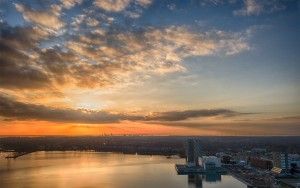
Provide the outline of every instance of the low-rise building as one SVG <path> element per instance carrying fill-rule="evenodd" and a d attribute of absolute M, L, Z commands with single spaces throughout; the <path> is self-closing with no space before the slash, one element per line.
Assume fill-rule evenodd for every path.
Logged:
<path fill-rule="evenodd" d="M 263 158 L 257 157 L 249 157 L 249 161 L 252 167 L 253 167 L 265 170 L 271 170 L 273 167 L 273 162 L 271 160 Z"/>

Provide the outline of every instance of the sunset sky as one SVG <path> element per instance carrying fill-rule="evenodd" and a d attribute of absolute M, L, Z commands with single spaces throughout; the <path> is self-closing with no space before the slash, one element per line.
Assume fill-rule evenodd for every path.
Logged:
<path fill-rule="evenodd" d="M 95 135 L 112 134 L 116 135 L 129 134 L 154 135 L 300 135 L 300 1 L 296 0 L 165 0 L 26 0 L 0 0 L 0 135 Z"/>

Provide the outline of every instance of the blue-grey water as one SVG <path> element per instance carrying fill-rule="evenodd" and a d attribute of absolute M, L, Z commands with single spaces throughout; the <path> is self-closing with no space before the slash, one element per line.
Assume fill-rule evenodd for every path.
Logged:
<path fill-rule="evenodd" d="M 246 185 L 229 175 L 189 176 L 177 174 L 173 165 L 177 163 L 184 163 L 184 159 L 168 159 L 163 156 L 132 155 L 112 153 L 88 152 L 36 152 L 14 159 L 0 159 L 0 187 L 3 188 L 25 187 L 32 188 L 88 187 L 107 188 L 154 188 L 162 187 L 171 188 L 191 188 L 195 187 L 212 188 L 246 188 Z"/>

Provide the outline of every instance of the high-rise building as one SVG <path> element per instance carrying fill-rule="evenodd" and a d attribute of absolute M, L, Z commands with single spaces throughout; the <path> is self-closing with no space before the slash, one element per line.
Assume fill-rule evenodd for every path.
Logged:
<path fill-rule="evenodd" d="M 194 139 L 194 146 L 195 160 L 196 166 L 199 166 L 199 159 L 202 155 L 202 152 L 201 143 L 199 139 Z"/>
<path fill-rule="evenodd" d="M 282 169 L 286 169 L 289 170 L 293 165 L 299 167 L 300 167 L 300 155 L 296 154 L 292 154 L 284 153 L 274 152 L 273 155 L 273 165 L 278 168 Z"/>
<path fill-rule="evenodd" d="M 201 157 L 201 145 L 199 140 L 197 139 L 188 139 L 186 145 L 186 153 L 187 159 L 186 157 L 187 165 L 190 166 L 199 166 L 199 157 Z"/>
<path fill-rule="evenodd" d="M 194 164 L 195 160 L 194 149 L 195 145 L 194 147 L 194 143 L 193 139 L 189 139 L 187 140 L 186 151 L 186 160 L 188 165 L 191 166 L 196 165 Z"/>

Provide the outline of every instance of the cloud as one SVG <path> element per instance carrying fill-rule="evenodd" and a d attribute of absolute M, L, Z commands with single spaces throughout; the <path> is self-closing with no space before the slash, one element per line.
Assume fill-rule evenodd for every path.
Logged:
<path fill-rule="evenodd" d="M 300 122 L 300 115 L 296 116 L 283 116 L 279 117 L 267 118 L 261 120 L 264 121 L 279 122 L 281 121 L 290 122 L 288 121 L 295 122 Z M 247 121 L 252 121 L 250 120 L 249 120 Z"/>
<path fill-rule="evenodd" d="M 145 7 L 149 6 L 152 2 L 152 0 L 136 0 L 136 3 L 144 7 Z"/>
<path fill-rule="evenodd" d="M 79 4 L 77 5 L 81 4 L 83 0 L 61 0 L 61 2 L 64 8 L 69 9 L 73 7 L 77 4 Z"/>
<path fill-rule="evenodd" d="M 224 117 L 228 117 L 242 115 L 242 113 L 240 113 L 226 109 L 218 109 L 208 110 L 204 109 L 200 110 L 175 111 L 163 112 L 155 112 L 148 115 L 138 115 L 115 113 L 104 111 L 81 110 L 69 109 L 68 108 L 62 109 L 49 107 L 41 105 L 32 104 L 20 102 L 6 96 L 0 94 L 0 116 L 8 119 L 15 120 L 38 120 L 60 122 L 85 123 L 95 123 L 99 124 L 104 123 L 110 123 L 117 122 L 125 120 L 134 121 L 149 121 L 153 122 L 180 121 L 187 120 L 192 118 L 211 117 L 215 117 L 219 116 Z"/>
<path fill-rule="evenodd" d="M 67 80 L 71 81 L 70 75 L 73 74 L 72 69 L 71 71 L 72 66 L 72 62 L 74 62 L 79 61 L 74 54 L 67 52 L 63 52 L 57 49 L 49 49 L 45 50 L 41 50 L 38 55 L 38 59 L 37 59 L 39 67 L 44 70 L 52 81 L 56 81 L 57 84 L 61 85 L 65 84 Z"/>
<path fill-rule="evenodd" d="M 86 123 L 104 123 L 117 122 L 120 120 L 125 119 L 125 116 L 118 114 L 114 114 L 103 111 L 90 111 L 82 110 L 64 109 L 60 109 L 48 107 L 41 105 L 30 104 L 19 102 L 9 98 L 0 95 L 0 115 L 4 117 L 9 118 L 16 120 L 40 120 L 60 122 Z M 134 118 L 132 117 L 127 117 L 126 119 Z"/>
<path fill-rule="evenodd" d="M 287 116 L 278 118 L 274 118 L 274 120 L 300 120 L 300 115 L 298 116 Z"/>
<path fill-rule="evenodd" d="M 119 12 L 124 10 L 128 7 L 130 3 L 135 3 L 135 4 L 140 6 L 144 8 L 149 6 L 152 2 L 152 0 L 95 0 L 94 4 L 100 8 L 110 12 Z"/>
<path fill-rule="evenodd" d="M 244 0 L 244 6 L 243 8 L 239 10 L 236 10 L 232 13 L 234 13 L 234 15 L 244 16 L 259 15 L 264 12 L 270 13 L 276 11 L 282 10 L 286 7 L 277 0 Z"/>
<path fill-rule="evenodd" d="M 15 4 L 16 9 L 21 13 L 22 13 L 23 17 L 26 21 L 31 22 L 38 25 L 38 26 L 49 29 L 55 31 L 56 31 L 62 28 L 65 24 L 59 17 L 59 11 L 61 10 L 56 8 L 58 7 L 54 7 L 53 11 L 46 11 L 34 10 L 21 4 Z"/>
<path fill-rule="evenodd" d="M 234 33 L 219 31 L 197 32 L 191 30 L 185 27 L 173 26 L 162 28 L 145 28 L 142 30 L 133 31 L 96 29 L 84 34 L 81 33 L 72 37 L 59 47 L 59 45 L 48 48 L 39 48 L 41 42 L 48 41 L 51 35 L 38 27 L 12 27 L 2 23 L 1 32 L 1 47 L 5 55 L 0 55 L 3 62 L 0 77 L 1 87 L 21 89 L 28 88 L 37 88 L 53 86 L 58 87 L 65 85 L 89 88 L 99 88 L 116 85 L 121 83 L 124 84 L 140 75 L 163 75 L 168 73 L 185 71 L 182 61 L 187 57 L 200 56 L 206 56 L 222 54 L 229 55 L 235 54 L 249 49 L 247 42 L 247 37 L 242 33 Z"/>
<path fill-rule="evenodd" d="M 37 88 L 49 86 L 50 80 L 46 72 L 36 66 L 36 64 L 32 61 L 31 61 L 34 55 L 34 52 L 30 53 L 26 53 L 26 50 L 35 48 L 37 42 L 42 38 L 46 37 L 46 34 L 36 28 L 22 27 L 12 27 L 2 22 L 0 32 L 0 63 L 0 82 L 1 88 L 14 88 L 18 89 L 31 88 Z"/>
<path fill-rule="evenodd" d="M 123 10 L 130 4 L 130 0 L 96 0 L 95 3 L 95 5 L 107 11 L 116 12 L 122 11 Z"/>
<path fill-rule="evenodd" d="M 223 0 L 203 0 L 201 1 L 198 2 L 203 6 L 210 5 L 212 5 L 216 6 L 224 4 L 226 2 Z M 227 2 L 232 3 L 234 3 L 232 2 L 236 0 L 231 0 Z"/>
<path fill-rule="evenodd" d="M 171 26 L 164 28 L 146 28 L 143 30 L 128 32 L 119 31 L 94 33 L 79 37 L 68 43 L 67 46 L 74 54 L 78 54 L 90 62 L 94 62 L 94 70 L 98 69 L 96 68 L 97 63 L 104 70 L 110 70 L 117 80 L 122 80 L 116 73 L 121 76 L 127 75 L 131 73 L 140 73 L 138 72 L 164 74 L 172 72 L 184 71 L 185 69 L 181 63 L 185 58 L 193 56 L 205 56 L 217 54 L 221 54 L 232 55 L 249 49 L 246 37 L 241 34 L 218 31 L 202 32 L 194 32 L 184 27 L 179 27 Z"/>
<path fill-rule="evenodd" d="M 202 109 L 200 110 L 193 110 L 179 111 L 175 111 L 163 112 L 153 113 L 149 116 L 145 116 L 147 117 L 145 119 L 149 121 L 180 121 L 189 119 L 193 118 L 210 117 L 222 116 L 223 117 L 230 117 L 240 115 L 242 114 L 231 110 L 225 109 L 216 109 L 210 110 L 206 109 Z"/>
<path fill-rule="evenodd" d="M 256 122 L 245 123 L 241 122 L 237 123 L 232 122 L 228 123 L 204 123 L 198 122 L 200 123 L 182 122 L 161 122 L 161 124 L 166 126 L 173 127 L 178 127 L 187 128 L 195 132 L 200 131 L 200 134 L 215 135 L 220 135 L 224 136 L 231 135 L 238 136 L 248 135 L 246 136 L 252 135 L 259 136 L 257 135 L 266 136 L 266 135 L 271 136 L 278 135 L 299 136 L 300 127 L 298 123 L 292 123 L 280 122 L 270 123 L 262 122 L 264 123 Z"/>
<path fill-rule="evenodd" d="M 170 4 L 168 4 L 167 7 L 169 10 L 175 10 L 176 8 L 176 4 L 172 3 Z"/>
<path fill-rule="evenodd" d="M 263 7 L 258 1 L 254 0 L 246 0 L 244 3 L 244 8 L 243 8 L 240 10 L 235 11 L 234 14 L 239 15 L 244 15 L 242 16 L 251 15 L 256 15 L 260 14 L 263 10 Z"/>
<path fill-rule="evenodd" d="M 93 27 L 97 26 L 99 23 L 99 21 L 93 18 L 88 17 L 87 20 L 87 25 Z"/>
<path fill-rule="evenodd" d="M 133 11 L 125 11 L 125 16 L 135 19 L 139 18 L 141 16 L 142 12 L 140 9 L 137 9 Z"/>

